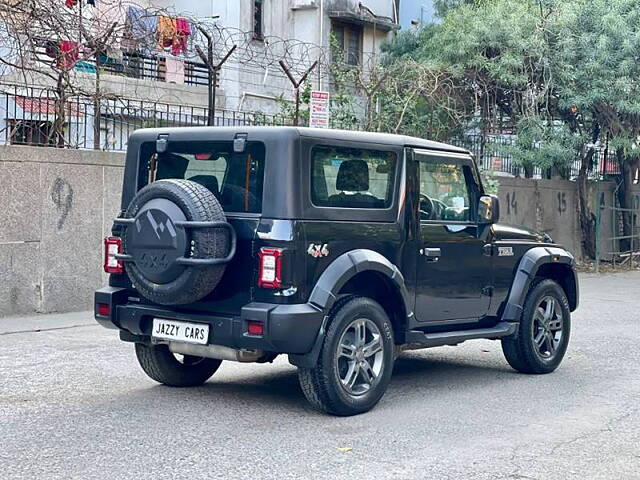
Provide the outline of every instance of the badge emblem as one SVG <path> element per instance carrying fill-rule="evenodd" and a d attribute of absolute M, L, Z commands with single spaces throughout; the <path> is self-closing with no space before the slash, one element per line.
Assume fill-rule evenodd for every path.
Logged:
<path fill-rule="evenodd" d="M 498 247 L 498 256 L 514 256 L 513 247 Z"/>
<path fill-rule="evenodd" d="M 311 243 L 308 248 L 307 253 L 314 258 L 327 257 L 329 255 L 328 244 L 315 244 Z"/>

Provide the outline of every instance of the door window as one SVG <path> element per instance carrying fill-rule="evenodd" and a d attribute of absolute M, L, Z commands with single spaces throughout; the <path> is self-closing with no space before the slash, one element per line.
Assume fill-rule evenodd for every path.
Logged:
<path fill-rule="evenodd" d="M 419 209 L 421 220 L 465 222 L 470 220 L 471 216 L 470 201 L 470 193 L 467 182 L 467 167 L 461 164 L 452 162 L 419 161 L 420 189 Z"/>

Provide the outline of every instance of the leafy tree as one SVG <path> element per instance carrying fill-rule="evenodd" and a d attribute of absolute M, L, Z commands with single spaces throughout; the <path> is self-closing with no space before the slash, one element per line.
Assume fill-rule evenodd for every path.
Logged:
<path fill-rule="evenodd" d="M 618 199 L 622 208 L 632 208 L 631 186 L 640 166 L 640 152 L 637 147 L 640 130 L 640 64 L 637 59 L 640 49 L 640 7 L 637 0 L 573 0 L 564 5 L 560 39 L 562 62 L 566 69 L 559 71 L 562 105 L 567 108 L 573 106 L 586 117 L 593 118 L 595 137 L 601 139 L 608 134 L 612 139 L 611 145 L 615 150 L 621 169 Z M 631 235 L 631 216 L 626 211 L 623 217 L 623 235 Z M 628 248 L 628 242 L 623 242 L 623 248 Z"/>
<path fill-rule="evenodd" d="M 487 3 L 493 0 L 433 0 L 434 7 L 437 17 L 444 18 L 449 11 L 455 9 L 459 8 L 466 5 L 476 6 L 480 6 Z"/>

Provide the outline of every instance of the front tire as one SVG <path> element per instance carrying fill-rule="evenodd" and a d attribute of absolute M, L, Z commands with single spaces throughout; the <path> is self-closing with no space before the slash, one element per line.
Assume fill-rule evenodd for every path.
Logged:
<path fill-rule="evenodd" d="M 354 415 L 366 412 L 375 406 L 383 396 L 389 384 L 392 372 L 394 359 L 394 343 L 391 323 L 384 309 L 372 299 L 361 297 L 350 297 L 340 300 L 332 310 L 319 358 L 315 367 L 310 369 L 300 368 L 298 372 L 300 385 L 306 397 L 313 407 L 321 411 L 342 416 Z"/>
<path fill-rule="evenodd" d="M 534 374 L 544 374 L 553 372 L 560 364 L 566 352 L 569 340 L 571 325 L 569 304 L 563 289 L 555 281 L 548 279 L 537 279 L 532 285 L 525 301 L 522 316 L 517 334 L 513 337 L 502 339 L 502 347 L 504 355 L 508 362 L 514 369 L 523 373 Z"/>
<path fill-rule="evenodd" d="M 137 359 L 144 372 L 153 380 L 166 385 L 176 387 L 188 387 L 202 385 L 215 373 L 221 364 L 220 360 L 184 355 L 181 362 L 170 350 L 167 345 L 148 345 L 136 343 L 135 348 Z"/>

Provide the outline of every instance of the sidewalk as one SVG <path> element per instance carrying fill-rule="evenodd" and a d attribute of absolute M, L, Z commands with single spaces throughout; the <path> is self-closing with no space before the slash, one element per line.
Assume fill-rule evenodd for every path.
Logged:
<path fill-rule="evenodd" d="M 99 326 L 93 317 L 93 312 L 88 311 L 86 312 L 78 312 L 58 314 L 38 314 L 26 316 L 6 317 L 0 317 L 0 335 L 6 335 L 27 332 L 33 332 L 62 329 L 83 326 Z"/>

